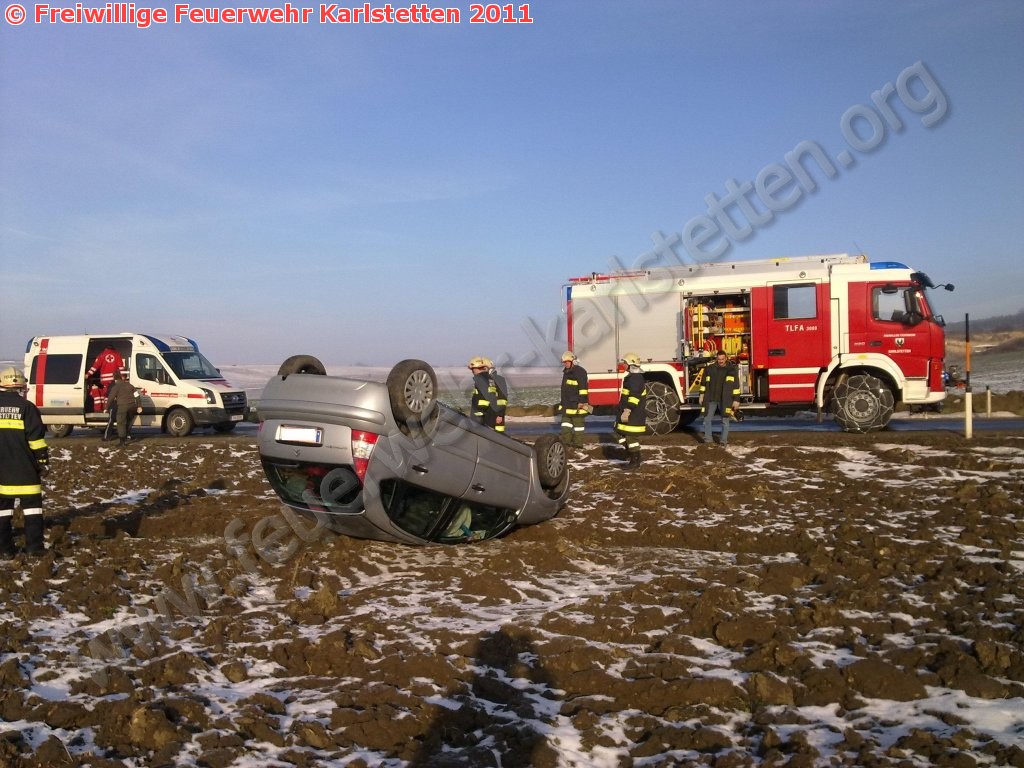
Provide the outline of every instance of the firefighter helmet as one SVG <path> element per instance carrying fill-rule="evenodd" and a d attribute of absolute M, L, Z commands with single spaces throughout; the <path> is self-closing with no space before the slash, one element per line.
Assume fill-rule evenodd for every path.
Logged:
<path fill-rule="evenodd" d="M 482 361 L 484 366 L 490 370 L 495 368 L 494 362 L 489 358 L 483 356 Z"/>
<path fill-rule="evenodd" d="M 470 369 L 483 368 L 487 368 L 486 361 L 482 356 L 475 356 L 469 360 L 468 366 Z"/>
<path fill-rule="evenodd" d="M 622 360 L 626 365 L 631 366 L 640 366 L 641 362 L 638 355 L 634 353 L 628 353 L 623 356 Z"/>
<path fill-rule="evenodd" d="M 23 373 L 14 367 L 9 367 L 0 372 L 0 388 L 7 389 L 21 389 L 27 386 L 27 381 Z"/>
<path fill-rule="evenodd" d="M 565 351 L 561 356 L 561 362 L 575 362 L 577 359 L 576 355 L 571 351 Z"/>

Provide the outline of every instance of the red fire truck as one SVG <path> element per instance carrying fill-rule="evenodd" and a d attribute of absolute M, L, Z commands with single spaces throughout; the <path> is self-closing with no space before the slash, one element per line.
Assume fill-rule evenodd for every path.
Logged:
<path fill-rule="evenodd" d="M 944 322 L 928 302 L 927 289 L 954 289 L 950 284 L 937 286 L 924 274 L 898 262 L 869 262 L 864 255 L 831 255 L 673 266 L 571 278 L 565 289 L 569 346 L 589 373 L 590 403 L 595 406 L 616 404 L 625 369 L 618 362 L 628 352 L 639 354 L 648 383 L 648 427 L 661 434 L 693 421 L 699 413 L 699 389 L 704 370 L 720 349 L 737 363 L 741 379 L 743 411 L 792 411 L 816 406 L 820 418 L 827 409 L 847 431 L 864 432 L 885 428 L 898 401 L 911 405 L 937 404 L 944 398 Z"/>

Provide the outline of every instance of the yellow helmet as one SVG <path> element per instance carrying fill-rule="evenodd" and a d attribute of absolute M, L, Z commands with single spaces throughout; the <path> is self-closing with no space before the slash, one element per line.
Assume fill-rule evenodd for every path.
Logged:
<path fill-rule="evenodd" d="M 489 358 L 485 357 L 481 359 L 485 368 L 492 369 L 495 367 L 493 361 Z"/>
<path fill-rule="evenodd" d="M 468 366 L 470 369 L 481 368 L 487 368 L 486 359 L 481 356 L 475 356 L 469 360 Z"/>
<path fill-rule="evenodd" d="M 622 357 L 622 361 L 629 366 L 640 366 L 641 362 L 639 356 L 634 353 L 627 353 Z"/>
<path fill-rule="evenodd" d="M 21 389 L 27 386 L 27 380 L 23 373 L 14 367 L 9 367 L 0 372 L 0 388 L 7 389 Z"/>
<path fill-rule="evenodd" d="M 561 355 L 561 362 L 575 362 L 577 359 L 576 355 L 571 351 L 568 350 Z"/>

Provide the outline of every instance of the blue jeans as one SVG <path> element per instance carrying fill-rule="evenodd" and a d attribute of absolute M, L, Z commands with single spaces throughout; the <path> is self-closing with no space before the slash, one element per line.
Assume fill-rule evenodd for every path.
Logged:
<path fill-rule="evenodd" d="M 727 446 L 730 421 L 730 417 L 725 414 L 723 404 L 713 401 L 705 401 L 704 406 L 704 437 L 705 441 L 710 443 L 712 440 L 712 419 L 717 409 L 720 412 L 722 425 L 721 444 Z"/>

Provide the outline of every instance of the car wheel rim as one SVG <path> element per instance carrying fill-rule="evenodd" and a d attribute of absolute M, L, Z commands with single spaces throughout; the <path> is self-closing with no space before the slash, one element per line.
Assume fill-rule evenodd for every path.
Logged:
<path fill-rule="evenodd" d="M 409 409 L 415 413 L 423 413 L 432 401 L 434 396 L 432 383 L 429 375 L 424 371 L 416 371 L 407 378 L 404 389 L 404 398 Z"/>
<path fill-rule="evenodd" d="M 556 445 L 548 452 L 547 461 L 547 469 L 549 474 L 553 477 L 559 477 L 563 471 L 566 461 L 566 456 L 564 446 Z"/>

